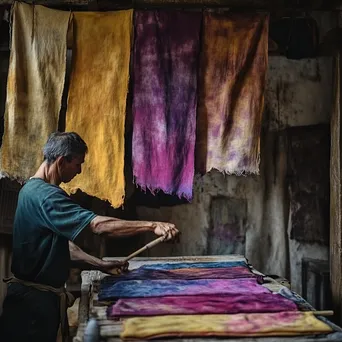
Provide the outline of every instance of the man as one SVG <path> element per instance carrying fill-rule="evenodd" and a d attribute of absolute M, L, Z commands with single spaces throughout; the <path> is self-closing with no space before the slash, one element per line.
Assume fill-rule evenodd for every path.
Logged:
<path fill-rule="evenodd" d="M 81 173 L 81 169 L 87 150 L 86 144 L 78 134 L 56 132 L 51 135 L 43 149 L 44 160 L 35 175 L 26 182 L 19 194 L 13 229 L 13 243 L 12 272 L 15 278 L 9 281 L 8 292 L 3 305 L 3 312 L 0 327 L 0 340 L 8 342 L 38 341 L 47 342 L 55 342 L 59 324 L 65 325 L 65 308 L 61 307 L 60 298 L 66 298 L 63 287 L 69 275 L 70 260 L 77 260 L 90 265 L 105 272 L 115 268 L 120 268 L 124 266 L 122 262 L 106 262 L 85 253 L 73 243 L 84 230 L 89 229 L 95 234 L 113 238 L 127 236 L 143 232 L 151 231 L 158 235 L 165 236 L 166 240 L 173 238 L 178 232 L 174 225 L 169 223 L 142 221 L 129 221 L 121 220 L 111 217 L 99 216 L 75 203 L 59 186 L 62 182 L 66 183 L 71 181 L 76 175 Z"/>

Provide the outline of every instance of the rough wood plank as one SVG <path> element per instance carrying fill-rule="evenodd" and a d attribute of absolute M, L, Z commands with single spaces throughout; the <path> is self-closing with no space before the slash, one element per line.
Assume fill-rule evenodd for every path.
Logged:
<path fill-rule="evenodd" d="M 332 300 L 334 305 L 333 309 L 335 313 L 335 320 L 340 326 L 342 323 L 342 276 L 341 272 L 342 266 L 342 218 L 341 213 L 342 207 L 341 194 L 342 192 L 341 183 L 341 112 L 341 53 L 340 51 L 335 61 L 335 84 L 334 107 L 331 119 L 331 153 L 330 176 L 330 252 L 331 274 Z"/>
<path fill-rule="evenodd" d="M 317 0 L 311 1 L 301 0 L 297 1 L 285 0 L 26 0 L 27 3 L 33 3 L 39 5 L 58 7 L 68 6 L 73 7 L 88 8 L 91 10 L 107 10 L 121 8 L 140 8 L 157 6 L 178 7 L 202 7 L 204 6 L 215 7 L 244 8 L 255 9 L 277 9 L 296 8 L 299 10 L 307 9 L 316 10 L 323 10 L 336 9 L 342 4 L 342 0 Z M 0 5 L 11 5 L 15 0 L 0 0 Z"/>

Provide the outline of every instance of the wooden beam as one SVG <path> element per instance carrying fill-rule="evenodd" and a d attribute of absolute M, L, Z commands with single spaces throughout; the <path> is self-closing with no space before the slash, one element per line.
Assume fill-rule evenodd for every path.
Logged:
<path fill-rule="evenodd" d="M 274 10 L 278 9 L 319 10 L 329 10 L 338 9 L 342 4 L 342 0 L 26 0 L 27 3 L 33 3 L 37 5 L 43 5 L 56 8 L 71 8 L 106 10 L 125 8 L 148 8 L 155 7 L 192 8 L 215 7 L 224 7 L 240 9 L 257 9 Z M 15 0 L 0 0 L 0 5 L 11 5 Z"/>
<path fill-rule="evenodd" d="M 330 252 L 331 284 L 333 308 L 335 313 L 335 320 L 337 324 L 342 325 L 342 236 L 342 171 L 342 142 L 341 119 L 342 100 L 341 85 L 341 61 L 342 54 L 340 50 L 335 59 L 335 69 L 334 71 L 335 79 L 333 109 L 331 120 L 331 144 L 330 179 Z"/>

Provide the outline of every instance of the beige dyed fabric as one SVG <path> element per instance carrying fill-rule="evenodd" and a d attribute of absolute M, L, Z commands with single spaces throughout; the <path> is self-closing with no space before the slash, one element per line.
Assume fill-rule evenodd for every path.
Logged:
<path fill-rule="evenodd" d="M 66 118 L 66 131 L 76 131 L 86 141 L 89 151 L 81 173 L 73 181 L 62 186 L 67 192 L 72 193 L 79 189 L 88 194 L 110 202 L 113 207 L 118 207 L 122 205 L 124 197 L 124 134 L 126 103 L 128 88 L 130 54 L 132 23 L 132 10 L 101 13 L 74 13 L 74 19 L 75 41 L 73 51 L 73 65 Z"/>
<path fill-rule="evenodd" d="M 43 160 L 42 148 L 46 141 L 49 134 L 57 130 L 60 109 L 65 76 L 66 62 L 67 36 L 68 25 L 71 13 L 49 9 L 42 6 L 34 6 L 16 2 L 13 8 L 12 37 L 9 71 L 7 85 L 7 94 L 3 143 L 1 148 L 0 167 L 1 175 L 10 177 L 22 181 L 33 175 Z"/>

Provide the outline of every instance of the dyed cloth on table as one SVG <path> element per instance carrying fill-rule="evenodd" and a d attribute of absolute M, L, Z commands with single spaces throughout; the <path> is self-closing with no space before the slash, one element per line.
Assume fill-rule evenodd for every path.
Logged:
<path fill-rule="evenodd" d="M 154 297 L 173 296 L 203 295 L 224 294 L 237 294 L 252 293 L 256 294 L 263 293 L 271 293 L 268 289 L 258 284 L 257 279 L 213 279 L 191 280 L 132 280 L 124 281 L 113 284 L 102 283 L 99 292 L 99 300 L 109 300 L 119 298 Z"/>
<path fill-rule="evenodd" d="M 290 336 L 305 334 L 319 334 L 333 332 L 329 326 L 318 319 L 310 312 L 280 312 L 278 313 L 257 313 L 245 314 L 223 315 L 174 315 L 150 317 L 144 317 L 130 318 L 124 321 L 124 329 L 120 336 L 122 339 L 146 339 L 166 337 L 177 337 L 190 336 L 194 337 L 209 336 Z"/>
<path fill-rule="evenodd" d="M 242 267 L 233 267 L 229 268 L 211 268 L 207 269 L 201 268 L 188 268 L 169 270 L 157 270 L 140 268 L 115 276 L 108 276 L 103 279 L 101 283 L 112 284 L 120 281 L 133 280 L 144 280 L 167 279 L 189 280 L 194 279 L 225 279 L 248 278 L 260 278 L 259 283 L 262 283 L 262 277 L 252 273 L 248 268 Z"/>
<path fill-rule="evenodd" d="M 33 6 L 15 1 L 13 8 L 13 16 L 9 70 L 7 82 L 7 95 L 4 122 L 4 135 L 1 149 L 0 166 L 1 174 L 22 181 L 26 180 L 35 173 L 43 160 L 42 148 L 50 134 L 57 130 L 66 70 L 67 33 L 70 16 L 70 12 L 60 11 L 49 9 L 42 6 Z"/>
<path fill-rule="evenodd" d="M 166 270 L 178 269 L 187 268 L 187 269 L 194 268 L 226 268 L 239 266 L 244 267 L 248 270 L 248 266 L 246 262 L 244 261 L 228 261 L 224 262 L 195 262 L 191 263 L 191 262 L 176 263 L 156 264 L 152 264 L 144 265 L 139 268 L 143 269 Z"/>
<path fill-rule="evenodd" d="M 199 47 L 199 37 L 202 14 L 193 12 L 167 11 L 135 11 L 135 30 L 133 92 L 133 173 L 136 183 L 144 189 L 148 188 L 150 191 L 161 190 L 168 194 L 174 194 L 191 200 L 194 172 L 194 159 L 196 116 L 197 96 L 197 78 Z"/>
<path fill-rule="evenodd" d="M 124 134 L 126 103 L 128 88 L 132 22 L 132 10 L 114 12 L 92 13 L 74 13 L 75 31 L 75 41 L 74 58 L 66 117 L 66 131 L 76 131 L 87 143 L 89 150 L 82 173 L 69 183 L 63 186 L 66 191 L 72 193 L 79 189 L 88 194 L 110 202 L 113 207 L 119 207 L 123 204 L 125 186 L 124 175 Z"/>
<path fill-rule="evenodd" d="M 239 294 L 229 295 L 185 296 L 181 296 L 138 298 L 130 298 L 120 299 L 113 305 L 108 308 L 107 313 L 108 317 L 129 316 L 145 316 L 183 314 L 185 315 L 192 314 L 224 314 L 247 313 L 279 312 L 284 311 L 297 311 L 297 306 L 292 301 L 288 300 L 280 295 L 268 293 L 262 293 L 260 294 Z"/>
<path fill-rule="evenodd" d="M 230 174 L 259 173 L 260 145 L 260 134 L 266 73 L 268 62 L 268 14 L 247 14 L 225 13 L 227 14 L 206 13 L 204 19 L 204 33 L 200 69 L 201 73 L 200 80 L 197 131 L 196 164 L 199 172 L 204 173 L 214 169 Z"/>

